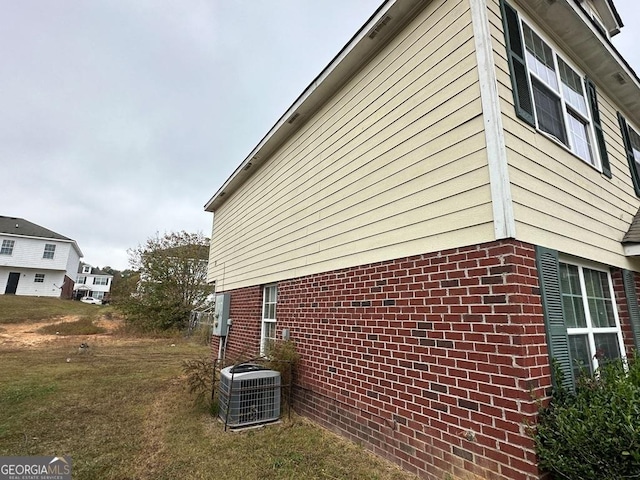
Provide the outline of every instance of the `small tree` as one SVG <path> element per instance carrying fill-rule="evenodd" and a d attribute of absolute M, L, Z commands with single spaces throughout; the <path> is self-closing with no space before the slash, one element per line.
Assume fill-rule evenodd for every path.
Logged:
<path fill-rule="evenodd" d="M 139 273 L 128 269 L 120 271 L 106 265 L 102 270 L 107 273 L 113 275 L 112 283 L 109 294 L 109 298 L 114 304 L 124 298 L 128 298 L 132 293 L 136 291 L 139 280 Z"/>
<path fill-rule="evenodd" d="M 129 251 L 131 267 L 139 272 L 139 279 L 135 292 L 127 297 L 119 298 L 117 304 L 130 321 L 143 329 L 164 330 L 171 328 L 183 328 L 187 323 L 190 311 L 205 306 L 215 288 L 206 282 L 209 245 L 209 240 L 200 233 L 193 234 L 182 231 L 167 233 L 161 237 L 157 234 L 138 247 Z"/>

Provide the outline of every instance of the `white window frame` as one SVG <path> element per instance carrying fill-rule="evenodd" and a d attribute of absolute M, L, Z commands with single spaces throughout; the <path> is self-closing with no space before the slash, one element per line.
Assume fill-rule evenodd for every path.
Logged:
<path fill-rule="evenodd" d="M 84 265 L 82 269 L 82 274 L 91 273 L 91 268 L 93 268 L 89 265 Z"/>
<path fill-rule="evenodd" d="M 54 259 L 55 254 L 56 246 L 55 244 L 45 244 L 44 249 L 43 255 L 42 259 Z"/>
<path fill-rule="evenodd" d="M 45 274 L 40 273 L 36 273 L 34 277 L 34 283 L 44 283 L 45 278 Z"/>
<path fill-rule="evenodd" d="M 83 285 L 86 284 L 87 277 L 83 275 L 79 275 L 78 277 L 77 275 L 76 281 L 75 283 Z"/>
<path fill-rule="evenodd" d="M 94 277 L 93 282 L 94 286 L 95 285 L 107 286 L 109 282 L 107 281 L 110 279 L 103 277 Z"/>
<path fill-rule="evenodd" d="M 583 311 L 585 315 L 586 327 L 566 327 L 568 337 L 582 335 L 586 335 L 588 340 L 589 353 L 591 360 L 591 373 L 596 372 L 600 365 L 598 359 L 595 337 L 596 334 L 615 333 L 618 343 L 619 354 L 621 359 L 625 359 L 625 347 L 621 328 L 613 283 L 610 272 L 607 268 L 585 262 L 580 262 L 573 259 L 568 259 L 561 256 L 559 259 L 559 269 L 561 269 L 563 264 L 573 266 L 578 268 L 578 272 Z M 608 285 L 608 291 L 612 304 L 612 309 L 615 325 L 608 327 L 597 327 L 593 325 L 586 288 L 584 273 L 584 269 L 605 273 Z M 562 282 L 561 285 L 561 298 L 564 298 L 565 292 L 562 291 Z M 572 357 L 572 369 L 576 360 Z M 565 326 L 567 321 L 566 313 L 565 316 Z M 571 352 L 570 341 L 569 343 L 569 351 Z"/>
<path fill-rule="evenodd" d="M 632 125 L 627 122 L 627 127 L 629 131 L 629 139 L 633 151 L 635 163 L 635 169 L 640 177 L 640 130 L 637 129 Z"/>
<path fill-rule="evenodd" d="M 602 166 L 591 109 L 589 105 L 589 97 L 584 73 L 562 54 L 560 49 L 542 33 L 536 28 L 534 23 L 525 18 L 520 13 L 520 32 L 522 40 L 526 65 L 528 74 L 527 79 L 531 93 L 531 98 L 536 129 L 542 134 L 549 138 L 585 163 L 602 172 Z M 552 134 L 540 129 L 539 115 L 534 92 L 534 79 L 539 83 L 556 98 L 560 100 L 560 107 L 563 115 L 561 121 L 566 139 L 566 143 Z M 532 65 L 530 52 L 527 47 L 524 31 L 525 25 L 549 47 L 552 54 L 555 77 L 555 86 L 547 79 L 537 73 L 537 65 Z M 563 91 L 563 82 L 561 78 L 558 59 L 560 59 L 580 77 L 580 84 L 582 88 L 582 94 L 586 107 L 585 111 L 581 111 L 568 102 Z M 578 145 L 576 145 L 570 127 L 570 120 L 571 116 L 584 123 L 585 127 L 588 146 L 591 159 L 585 158 L 580 155 Z"/>
<path fill-rule="evenodd" d="M 263 286 L 262 318 L 261 321 L 260 356 L 265 356 L 268 352 L 268 342 L 277 340 L 276 330 L 277 316 L 277 298 L 278 294 L 277 283 Z M 273 336 L 268 336 L 268 331 L 272 329 L 273 331 Z"/>
<path fill-rule="evenodd" d="M 3 239 L 2 244 L 0 248 L 0 255 L 12 255 L 15 244 L 15 240 L 11 240 Z"/>

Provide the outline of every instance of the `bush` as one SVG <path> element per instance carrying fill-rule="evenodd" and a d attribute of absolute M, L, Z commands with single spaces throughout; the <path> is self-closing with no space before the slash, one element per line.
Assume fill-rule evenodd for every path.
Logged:
<path fill-rule="evenodd" d="M 271 369 L 280 372 L 282 385 L 291 385 L 293 379 L 292 376 L 293 370 L 298 362 L 300 357 L 296 349 L 295 344 L 292 340 L 282 340 L 278 341 L 270 342 L 267 349 L 267 358 L 269 359 L 266 366 Z"/>
<path fill-rule="evenodd" d="M 211 344 L 212 330 L 212 326 L 206 323 L 202 323 L 196 325 L 188 334 L 193 342 L 199 345 L 203 345 L 207 346 Z"/>
<path fill-rule="evenodd" d="M 188 391 L 195 396 L 195 403 L 198 405 L 210 406 L 210 402 L 212 394 L 212 384 L 214 372 L 214 367 L 213 363 L 209 357 L 201 357 L 203 358 L 183 361 L 182 366 L 182 370 L 186 377 Z"/>
<path fill-rule="evenodd" d="M 117 303 L 116 306 L 121 313 L 125 316 L 127 322 L 132 324 L 142 331 L 152 332 L 155 331 L 176 329 L 183 330 L 187 325 L 191 308 L 179 302 L 172 301 L 171 299 L 158 297 L 132 297 Z"/>
<path fill-rule="evenodd" d="M 552 472 L 554 478 L 590 480 L 638 479 L 640 470 L 640 359 L 637 357 L 628 361 L 628 372 L 622 361 L 612 362 L 600 369 L 594 378 L 584 375 L 579 379 L 574 393 L 557 387 L 548 406 L 541 408 L 537 426 L 533 431 L 540 467 L 544 471 Z"/>

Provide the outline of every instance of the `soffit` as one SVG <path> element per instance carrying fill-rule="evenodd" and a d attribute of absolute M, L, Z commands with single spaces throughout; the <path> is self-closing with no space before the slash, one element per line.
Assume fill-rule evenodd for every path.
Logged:
<path fill-rule="evenodd" d="M 627 118 L 631 119 L 636 125 L 640 125 L 640 80 L 635 72 L 613 45 L 608 38 L 599 31 L 593 21 L 578 4 L 576 0 L 526 0 L 517 3 L 527 15 L 534 18 L 536 22 L 567 53 L 571 55 L 573 61 L 577 63 L 594 82 L 611 97 Z"/>
<path fill-rule="evenodd" d="M 330 63 L 310 84 L 247 157 L 205 205 L 205 211 L 214 212 L 228 197 L 234 191 L 248 179 L 266 159 L 292 135 L 359 70 L 392 38 L 394 33 L 400 30 L 420 10 L 427 6 L 431 1 L 417 0 L 386 0 Z"/>

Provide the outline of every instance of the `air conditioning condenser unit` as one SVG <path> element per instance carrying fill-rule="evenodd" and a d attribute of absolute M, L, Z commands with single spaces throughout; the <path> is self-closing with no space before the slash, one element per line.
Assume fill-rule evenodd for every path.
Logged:
<path fill-rule="evenodd" d="M 281 385 L 280 373 L 255 364 L 241 364 L 221 369 L 219 392 L 219 418 L 228 426 L 233 428 L 271 422 L 279 419 L 280 415 Z"/>

